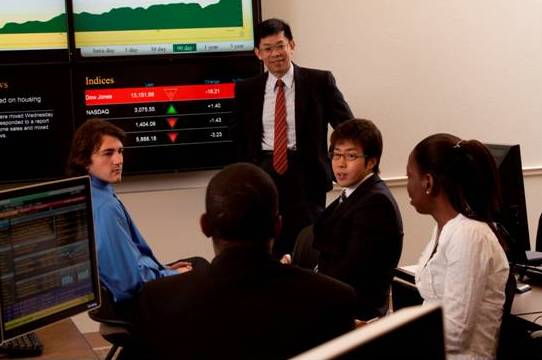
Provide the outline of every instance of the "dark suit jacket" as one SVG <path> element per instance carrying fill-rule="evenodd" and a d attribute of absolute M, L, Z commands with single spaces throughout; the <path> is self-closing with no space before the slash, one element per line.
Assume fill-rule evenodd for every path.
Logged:
<path fill-rule="evenodd" d="M 140 297 L 133 343 L 125 348 L 127 358 L 177 359 L 280 359 L 292 356 L 349 330 L 353 327 L 355 300 L 354 290 L 349 286 L 333 279 L 288 265 L 281 264 L 262 250 L 237 248 L 227 250 L 214 259 L 210 267 L 201 271 L 195 271 L 146 283 Z"/>
<path fill-rule="evenodd" d="M 338 199 L 328 206 L 314 225 L 314 246 L 320 253 L 318 268 L 320 272 L 350 284 L 356 289 L 358 301 L 358 317 L 365 320 L 384 314 L 387 309 L 389 291 L 393 270 L 397 265 L 401 254 L 403 233 L 401 216 L 397 204 L 384 182 L 375 174 L 364 182 L 340 205 Z"/>
<path fill-rule="evenodd" d="M 305 184 L 307 193 L 314 191 L 324 193 L 330 190 L 332 185 L 332 180 L 327 144 L 327 137 L 328 123 L 334 127 L 341 122 L 353 118 L 352 113 L 342 94 L 337 87 L 332 72 L 305 68 L 294 65 L 296 141 L 297 153 L 310 182 Z M 234 123 L 232 129 L 234 138 L 237 143 L 239 152 L 239 160 L 259 164 L 261 153 L 261 145 L 263 134 L 262 116 L 266 81 L 268 76 L 267 72 L 256 77 L 237 82 L 235 89 Z"/>

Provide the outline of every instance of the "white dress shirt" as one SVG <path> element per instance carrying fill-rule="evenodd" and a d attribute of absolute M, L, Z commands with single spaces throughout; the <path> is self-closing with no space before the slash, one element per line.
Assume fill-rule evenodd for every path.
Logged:
<path fill-rule="evenodd" d="M 438 240 L 438 246 L 435 253 L 431 256 L 435 247 L 437 230 L 422 254 L 416 272 L 416 284 L 421 295 L 427 303 L 439 302 L 443 305 L 446 348 L 448 359 L 491 359 L 495 358 L 505 297 L 505 288 L 509 271 L 509 266 L 506 256 L 495 235 L 486 223 L 473 220 L 460 214 L 444 225 Z"/>
<path fill-rule="evenodd" d="M 262 150 L 273 150 L 274 146 L 274 130 L 275 114 L 276 92 L 276 81 L 279 79 L 269 72 L 265 88 L 263 111 L 262 117 L 263 127 Z M 285 84 L 284 88 L 287 119 L 287 125 L 288 149 L 295 150 L 296 146 L 295 117 L 295 93 L 294 68 L 291 63 L 289 70 L 281 79 Z"/>
<path fill-rule="evenodd" d="M 369 178 L 375 174 L 372 172 L 368 174 L 362 179 L 362 180 L 355 184 L 348 187 L 345 187 L 344 190 L 345 197 L 347 198 L 364 182 Z"/>

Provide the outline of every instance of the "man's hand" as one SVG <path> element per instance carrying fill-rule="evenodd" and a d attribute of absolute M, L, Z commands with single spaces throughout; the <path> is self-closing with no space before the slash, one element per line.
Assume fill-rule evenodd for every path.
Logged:
<path fill-rule="evenodd" d="M 193 269 L 191 263 L 186 261 L 179 261 L 169 265 L 170 268 L 180 273 L 185 273 L 190 271 Z"/>
<path fill-rule="evenodd" d="M 367 323 L 366 321 L 362 321 L 362 320 L 355 319 L 355 328 L 357 328 L 365 326 Z"/>
<path fill-rule="evenodd" d="M 283 256 L 280 261 L 283 264 L 292 264 L 291 254 L 290 256 L 290 254 L 287 254 L 283 255 Z"/>

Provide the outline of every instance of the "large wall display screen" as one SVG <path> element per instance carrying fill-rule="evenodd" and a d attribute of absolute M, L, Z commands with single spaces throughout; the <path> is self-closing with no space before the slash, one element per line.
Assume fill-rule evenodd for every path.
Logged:
<path fill-rule="evenodd" d="M 5 63 L 10 62 L 64 60 L 68 60 L 68 42 L 65 0 L 1 0 L 0 5 L 0 62 Z"/>
<path fill-rule="evenodd" d="M 71 106 L 70 75 L 67 65 L 49 65 L 46 71 L 37 66 L 15 67 L 2 67 L 0 73 L 0 154 L 2 154 L 2 170 L 0 174 L 0 181 L 22 181 L 44 179 L 59 177 L 63 175 L 66 158 L 73 129 Z"/>
<path fill-rule="evenodd" d="M 108 68 L 102 64 L 92 67 L 87 66 L 78 73 L 76 82 L 81 86 L 80 96 L 85 98 L 79 102 L 85 105 L 78 111 L 78 118 L 82 121 L 92 118 L 102 118 L 122 128 L 127 134 L 124 163 L 125 173 L 136 173 L 177 170 L 188 170 L 220 167 L 235 160 L 235 154 L 229 128 L 231 122 L 235 80 L 254 75 L 260 71 L 259 64 L 254 58 L 249 56 L 220 59 L 200 59 L 197 63 L 187 62 L 142 65 L 138 64 L 126 64 L 123 68 L 113 67 Z"/>
<path fill-rule="evenodd" d="M 82 57 L 92 57 L 170 54 L 249 51 L 253 49 L 253 15 L 252 0 L 91 0 L 73 0 L 75 46 Z"/>

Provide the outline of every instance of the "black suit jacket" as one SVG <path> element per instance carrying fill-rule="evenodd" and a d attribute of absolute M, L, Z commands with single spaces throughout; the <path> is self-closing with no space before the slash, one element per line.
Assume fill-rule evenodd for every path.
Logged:
<path fill-rule="evenodd" d="M 358 304 L 357 316 L 364 320 L 383 315 L 387 309 L 389 289 L 394 269 L 397 265 L 401 254 L 403 237 L 402 220 L 397 204 L 385 183 L 376 174 L 364 181 L 341 205 L 337 199 L 326 208 L 315 224 L 313 245 L 320 253 L 318 268 L 320 272 L 350 284 L 356 289 Z"/>
<path fill-rule="evenodd" d="M 355 299 L 354 290 L 349 286 L 333 279 L 288 265 L 281 264 L 265 252 L 254 249 L 228 249 L 216 258 L 208 269 L 160 279 L 145 284 L 138 302 L 138 316 L 136 321 L 134 341 L 126 347 L 123 355 L 129 358 L 176 359 L 280 359 L 292 356 L 349 330 L 353 327 Z"/>
<path fill-rule="evenodd" d="M 325 193 L 331 189 L 331 170 L 328 154 L 327 141 L 328 123 L 334 127 L 343 121 L 354 117 L 342 94 L 336 85 L 335 80 L 331 72 L 322 70 L 303 68 L 294 64 L 296 143 L 298 156 L 310 181 L 306 186 L 309 194 L 312 190 L 321 193 Z M 239 160 L 259 164 L 261 155 L 261 145 L 263 134 L 262 118 L 265 88 L 268 76 L 267 72 L 256 77 L 237 82 L 235 89 L 234 123 L 232 129 L 234 138 L 238 146 Z"/>

